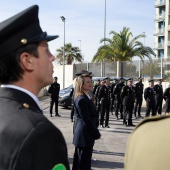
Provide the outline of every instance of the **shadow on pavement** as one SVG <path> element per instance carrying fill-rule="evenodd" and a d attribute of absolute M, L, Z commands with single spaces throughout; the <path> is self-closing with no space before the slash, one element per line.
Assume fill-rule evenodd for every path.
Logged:
<path fill-rule="evenodd" d="M 110 155 L 119 156 L 124 156 L 125 154 L 124 153 L 112 152 L 101 151 L 93 150 L 93 153 L 98 154 Z"/>

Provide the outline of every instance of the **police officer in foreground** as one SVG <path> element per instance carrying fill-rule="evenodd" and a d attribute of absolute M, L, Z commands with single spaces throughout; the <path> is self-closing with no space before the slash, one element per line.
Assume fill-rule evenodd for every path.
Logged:
<path fill-rule="evenodd" d="M 115 78 L 112 83 L 111 86 L 111 104 L 110 109 L 112 114 L 113 114 L 113 110 L 115 106 L 115 96 L 113 92 L 115 87 L 117 83 L 117 79 Z"/>
<path fill-rule="evenodd" d="M 150 116 L 150 111 L 152 110 L 152 114 L 151 115 L 154 116 L 156 115 L 155 109 L 156 105 L 155 94 L 156 96 L 156 91 L 154 89 L 154 80 L 150 80 L 148 81 L 149 83 L 149 87 L 146 88 L 144 92 L 144 98 L 146 101 L 146 112 L 145 116 L 147 117 Z"/>
<path fill-rule="evenodd" d="M 58 101 L 60 88 L 60 84 L 58 83 L 57 82 L 58 78 L 56 77 L 54 77 L 54 82 L 49 86 L 48 93 L 52 94 L 51 95 L 50 108 L 50 115 L 52 118 L 52 113 L 54 102 L 55 104 L 55 116 L 59 116 L 60 118 L 60 116 L 58 112 Z"/>
<path fill-rule="evenodd" d="M 163 95 L 163 92 L 162 81 L 160 78 L 157 83 L 154 87 L 154 89 L 156 92 L 156 105 L 155 112 L 157 115 L 157 112 L 160 116 L 162 112 Z"/>
<path fill-rule="evenodd" d="M 36 4 L 0 23 L 0 83 L 2 86 L 0 89 L 0 170 L 50 170 L 59 168 L 70 170 L 67 155 L 67 149 L 65 141 L 59 129 L 50 122 L 43 114 L 37 97 L 41 89 L 52 83 L 53 79 L 52 75 L 53 73 L 53 62 L 56 58 L 49 52 L 48 42 L 58 37 L 59 36 L 50 36 L 45 32 L 43 32 L 39 24 L 38 12 L 39 8 Z"/>
<path fill-rule="evenodd" d="M 135 89 L 135 101 L 134 112 L 134 116 L 137 117 L 136 112 L 138 113 L 138 118 L 143 118 L 141 115 L 141 109 L 143 98 L 143 92 L 144 86 L 142 82 L 142 78 L 140 76 L 138 79 L 138 82 L 134 85 Z"/>
<path fill-rule="evenodd" d="M 135 97 L 135 89 L 132 85 L 133 81 L 131 78 L 129 80 L 128 78 L 127 85 L 122 88 L 121 94 L 120 96 L 122 101 L 123 107 L 124 108 L 123 111 L 124 112 L 123 117 L 123 124 L 126 126 L 136 126 L 134 125 L 133 125 L 132 120 L 132 116 L 134 107 Z"/>
<path fill-rule="evenodd" d="M 165 101 L 165 114 L 170 114 L 170 86 L 169 84 L 168 88 L 166 88 L 163 94 L 163 97 Z"/>
<path fill-rule="evenodd" d="M 99 100 L 101 105 L 100 108 L 101 112 L 100 121 L 100 125 L 102 128 L 107 127 L 105 128 L 110 128 L 109 125 L 109 119 L 110 103 L 110 83 L 109 78 L 105 78 L 104 81 L 105 85 L 102 86 L 99 91 Z M 104 124 L 104 116 L 105 118 L 105 127 Z"/>
<path fill-rule="evenodd" d="M 120 78 L 120 82 L 119 83 L 115 85 L 113 92 L 113 94 L 115 97 L 115 115 L 118 120 L 118 109 L 120 112 L 120 118 L 123 119 L 123 108 L 122 101 L 120 97 L 121 91 L 124 86 L 125 86 L 124 83 L 124 79 L 122 78 Z"/>

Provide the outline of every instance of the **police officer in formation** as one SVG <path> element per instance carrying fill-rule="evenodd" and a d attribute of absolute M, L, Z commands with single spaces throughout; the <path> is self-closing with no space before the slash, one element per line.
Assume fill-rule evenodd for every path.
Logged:
<path fill-rule="evenodd" d="M 111 106 L 110 107 L 112 108 L 110 108 L 112 115 L 113 113 L 113 111 L 115 103 L 115 95 L 113 93 L 114 87 L 115 87 L 117 83 L 117 79 L 116 78 L 112 81 L 114 82 L 111 84 Z"/>
<path fill-rule="evenodd" d="M 58 83 L 57 82 L 58 78 L 56 77 L 54 77 L 54 81 L 50 86 L 48 90 L 48 94 L 49 92 L 51 94 L 50 109 L 50 115 L 52 118 L 52 113 L 54 102 L 55 104 L 55 116 L 59 116 L 60 117 L 59 113 L 58 112 L 58 101 L 60 88 L 60 84 Z"/>
<path fill-rule="evenodd" d="M 165 89 L 164 94 L 163 92 L 163 97 L 165 101 L 165 114 L 169 114 L 170 112 L 170 84 L 169 87 Z"/>
<path fill-rule="evenodd" d="M 120 78 L 120 82 L 119 83 L 115 85 L 113 92 L 113 94 L 115 97 L 115 115 L 118 120 L 118 109 L 120 112 L 120 118 L 123 119 L 123 108 L 122 101 L 120 97 L 121 91 L 124 86 L 125 86 L 124 83 L 124 79 L 122 78 Z"/>
<path fill-rule="evenodd" d="M 138 113 L 138 118 L 142 118 L 141 113 L 141 109 L 143 98 L 143 92 L 144 86 L 142 82 L 142 78 L 140 76 L 138 79 L 138 82 L 134 85 L 135 89 L 135 101 L 134 112 L 134 116 L 137 117 L 136 112 Z"/>
<path fill-rule="evenodd" d="M 97 112 L 100 118 L 100 107 L 101 105 L 99 97 L 99 92 L 101 88 L 101 87 L 105 85 L 105 81 L 104 80 L 100 80 L 100 84 L 97 88 L 95 92 L 95 100 L 97 101 L 97 105 L 96 106 Z"/>
<path fill-rule="evenodd" d="M 100 125 L 102 128 L 107 127 L 105 128 L 109 128 L 109 119 L 110 103 L 110 90 L 111 90 L 109 78 L 105 78 L 104 81 L 105 84 L 100 88 L 98 96 L 99 96 L 99 100 L 101 105 L 100 108 L 101 113 L 100 120 Z M 105 127 L 104 124 L 104 116 L 105 118 Z"/>
<path fill-rule="evenodd" d="M 100 86 L 100 80 L 99 78 L 96 84 L 95 84 L 93 88 L 92 93 L 94 97 L 94 102 L 96 107 L 97 105 L 97 100 L 98 100 L 96 96 L 95 96 L 97 88 Z"/>
<path fill-rule="evenodd" d="M 135 89 L 132 85 L 133 80 L 131 78 L 129 79 L 128 80 L 127 85 L 122 88 L 121 94 L 120 96 L 122 101 L 124 113 L 123 114 L 123 123 L 125 126 L 136 126 L 134 125 L 133 125 L 132 120 L 132 115 L 134 107 L 135 97 Z"/>
<path fill-rule="evenodd" d="M 163 94 L 162 81 L 163 80 L 159 79 L 157 84 L 154 86 L 154 90 L 156 91 L 156 97 L 155 95 L 156 99 L 156 107 L 155 109 L 156 115 L 157 113 L 161 115 L 162 111 L 163 96 Z"/>
<path fill-rule="evenodd" d="M 146 88 L 144 92 L 144 97 L 146 101 L 146 112 L 145 116 L 147 117 L 150 116 L 150 111 L 152 110 L 152 114 L 151 115 L 154 116 L 156 115 L 155 109 L 156 107 L 156 100 L 155 98 L 156 92 L 154 88 L 154 80 L 150 80 L 148 81 L 149 83 L 149 87 Z"/>

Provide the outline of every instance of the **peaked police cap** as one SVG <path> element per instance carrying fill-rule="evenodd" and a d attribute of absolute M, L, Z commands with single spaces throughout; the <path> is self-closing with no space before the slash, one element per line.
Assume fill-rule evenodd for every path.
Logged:
<path fill-rule="evenodd" d="M 28 44 L 39 42 L 44 40 L 49 41 L 54 40 L 52 39 L 58 38 L 58 35 L 51 36 L 47 35 L 47 33 L 42 31 L 41 26 L 40 28 L 38 14 L 39 9 L 38 5 L 34 5 L 30 7 L 19 13 L 4 21 L 0 23 L 0 58 L 1 58 L 16 50 L 25 45 Z"/>

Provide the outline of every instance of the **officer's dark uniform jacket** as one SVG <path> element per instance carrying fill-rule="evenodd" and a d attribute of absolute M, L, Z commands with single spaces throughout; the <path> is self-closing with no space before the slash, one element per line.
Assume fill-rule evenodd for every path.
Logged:
<path fill-rule="evenodd" d="M 51 98 L 55 98 L 59 96 L 60 86 L 60 84 L 55 82 L 51 84 L 48 91 L 51 95 Z"/>
<path fill-rule="evenodd" d="M 169 87 L 166 89 L 165 90 L 163 94 L 163 97 L 165 101 L 165 104 L 166 108 L 165 113 L 170 113 L 170 87 Z"/>
<path fill-rule="evenodd" d="M 144 87 L 143 83 L 138 83 L 140 82 L 137 83 L 134 85 L 135 89 L 135 97 L 139 99 L 139 98 L 142 99 L 143 91 Z"/>
<path fill-rule="evenodd" d="M 100 88 L 98 96 L 99 100 L 99 101 L 103 100 L 107 102 L 110 102 L 111 93 L 110 88 L 110 86 L 106 87 L 108 86 L 104 85 Z"/>
<path fill-rule="evenodd" d="M 122 104 L 125 105 L 133 105 L 135 100 L 135 89 L 132 85 L 131 88 L 128 86 L 124 86 L 122 89 L 121 96 Z"/>
<path fill-rule="evenodd" d="M 163 97 L 163 90 L 162 85 L 155 84 L 157 85 L 154 86 L 154 90 L 156 91 L 156 97 Z"/>
<path fill-rule="evenodd" d="M 120 94 L 123 86 L 124 87 L 125 86 L 124 83 L 118 83 L 119 84 L 116 84 L 114 89 L 113 92 L 114 96 L 115 94 L 116 99 L 120 99 Z"/>
<path fill-rule="evenodd" d="M 154 102 L 155 104 L 155 96 L 156 92 L 155 92 L 154 88 L 147 87 L 144 92 L 144 97 L 147 103 L 148 102 L 153 103 Z"/>
<path fill-rule="evenodd" d="M 67 158 L 67 151 L 66 144 L 62 135 L 60 131 L 45 117 L 40 109 L 34 100 L 27 94 L 19 90 L 8 88 L 2 87 L 0 90 L 0 145 L 0 170 L 50 170 L 57 164 L 61 163 L 65 165 L 68 170 L 69 168 L 69 164 Z"/>
<path fill-rule="evenodd" d="M 92 100 L 89 99 L 85 93 L 84 95 L 80 96 L 78 96 L 74 102 L 75 109 L 74 113 L 76 117 L 75 122 L 74 131 L 73 144 L 77 147 L 93 147 L 94 143 L 95 140 L 100 138 L 100 134 L 98 129 L 97 129 L 99 122 L 97 112 Z"/>

